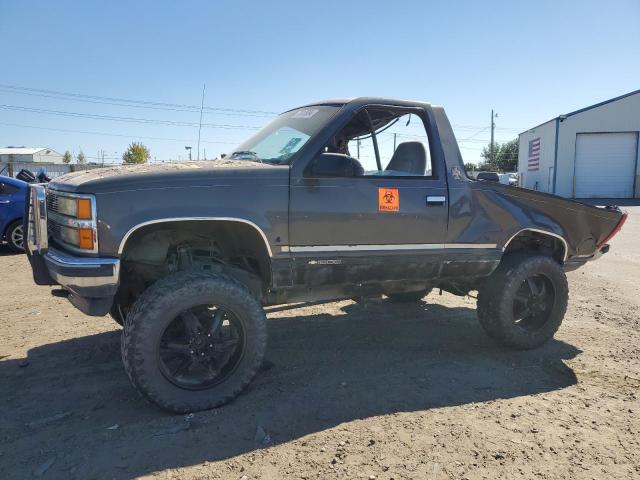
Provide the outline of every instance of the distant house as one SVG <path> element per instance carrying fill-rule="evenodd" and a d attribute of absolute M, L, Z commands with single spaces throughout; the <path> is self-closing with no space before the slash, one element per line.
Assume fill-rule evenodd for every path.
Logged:
<path fill-rule="evenodd" d="M 48 163 L 61 164 L 63 163 L 61 154 L 49 148 L 43 147 L 8 147 L 4 148 L 0 147 L 0 164 L 13 163 Z"/>

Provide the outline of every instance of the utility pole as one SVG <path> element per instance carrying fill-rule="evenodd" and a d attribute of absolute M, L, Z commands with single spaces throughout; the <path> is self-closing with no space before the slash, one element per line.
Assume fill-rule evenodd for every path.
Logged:
<path fill-rule="evenodd" d="M 203 109 L 205 94 L 206 84 L 203 84 L 202 98 L 201 103 L 200 117 L 198 134 L 197 155 L 197 160 L 200 160 L 200 143 L 201 133 L 202 121 Z"/>
<path fill-rule="evenodd" d="M 491 113 L 491 131 L 490 152 L 490 157 L 492 161 L 495 161 L 495 155 L 494 136 L 495 125 L 494 118 L 498 117 L 497 113 L 494 114 L 494 110 L 492 108 Z"/>

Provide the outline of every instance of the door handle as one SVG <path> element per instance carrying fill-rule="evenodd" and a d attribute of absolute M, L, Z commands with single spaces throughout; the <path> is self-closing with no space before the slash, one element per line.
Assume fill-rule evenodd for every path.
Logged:
<path fill-rule="evenodd" d="M 8 204 L 12 202 L 9 200 L 0 200 L 0 204 Z"/>
<path fill-rule="evenodd" d="M 444 196 L 427 196 L 426 198 L 426 202 L 427 206 L 434 205 L 444 205 L 446 202 L 446 197 Z"/>

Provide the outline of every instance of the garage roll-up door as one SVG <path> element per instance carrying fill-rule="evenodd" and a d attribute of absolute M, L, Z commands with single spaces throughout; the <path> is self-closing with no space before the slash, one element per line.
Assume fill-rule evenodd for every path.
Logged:
<path fill-rule="evenodd" d="M 601 133 L 597 134 L 577 134 L 575 158 L 575 198 L 632 198 L 634 194 L 634 184 L 638 144 L 637 133 Z"/>

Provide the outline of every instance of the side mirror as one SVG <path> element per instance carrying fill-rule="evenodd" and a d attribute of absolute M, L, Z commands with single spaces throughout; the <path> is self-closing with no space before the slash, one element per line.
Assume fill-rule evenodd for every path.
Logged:
<path fill-rule="evenodd" d="M 353 177 L 362 173 L 362 167 L 356 164 L 353 158 L 347 155 L 341 154 L 324 152 L 318 155 L 313 161 L 309 170 L 310 175 L 316 177 Z"/>

